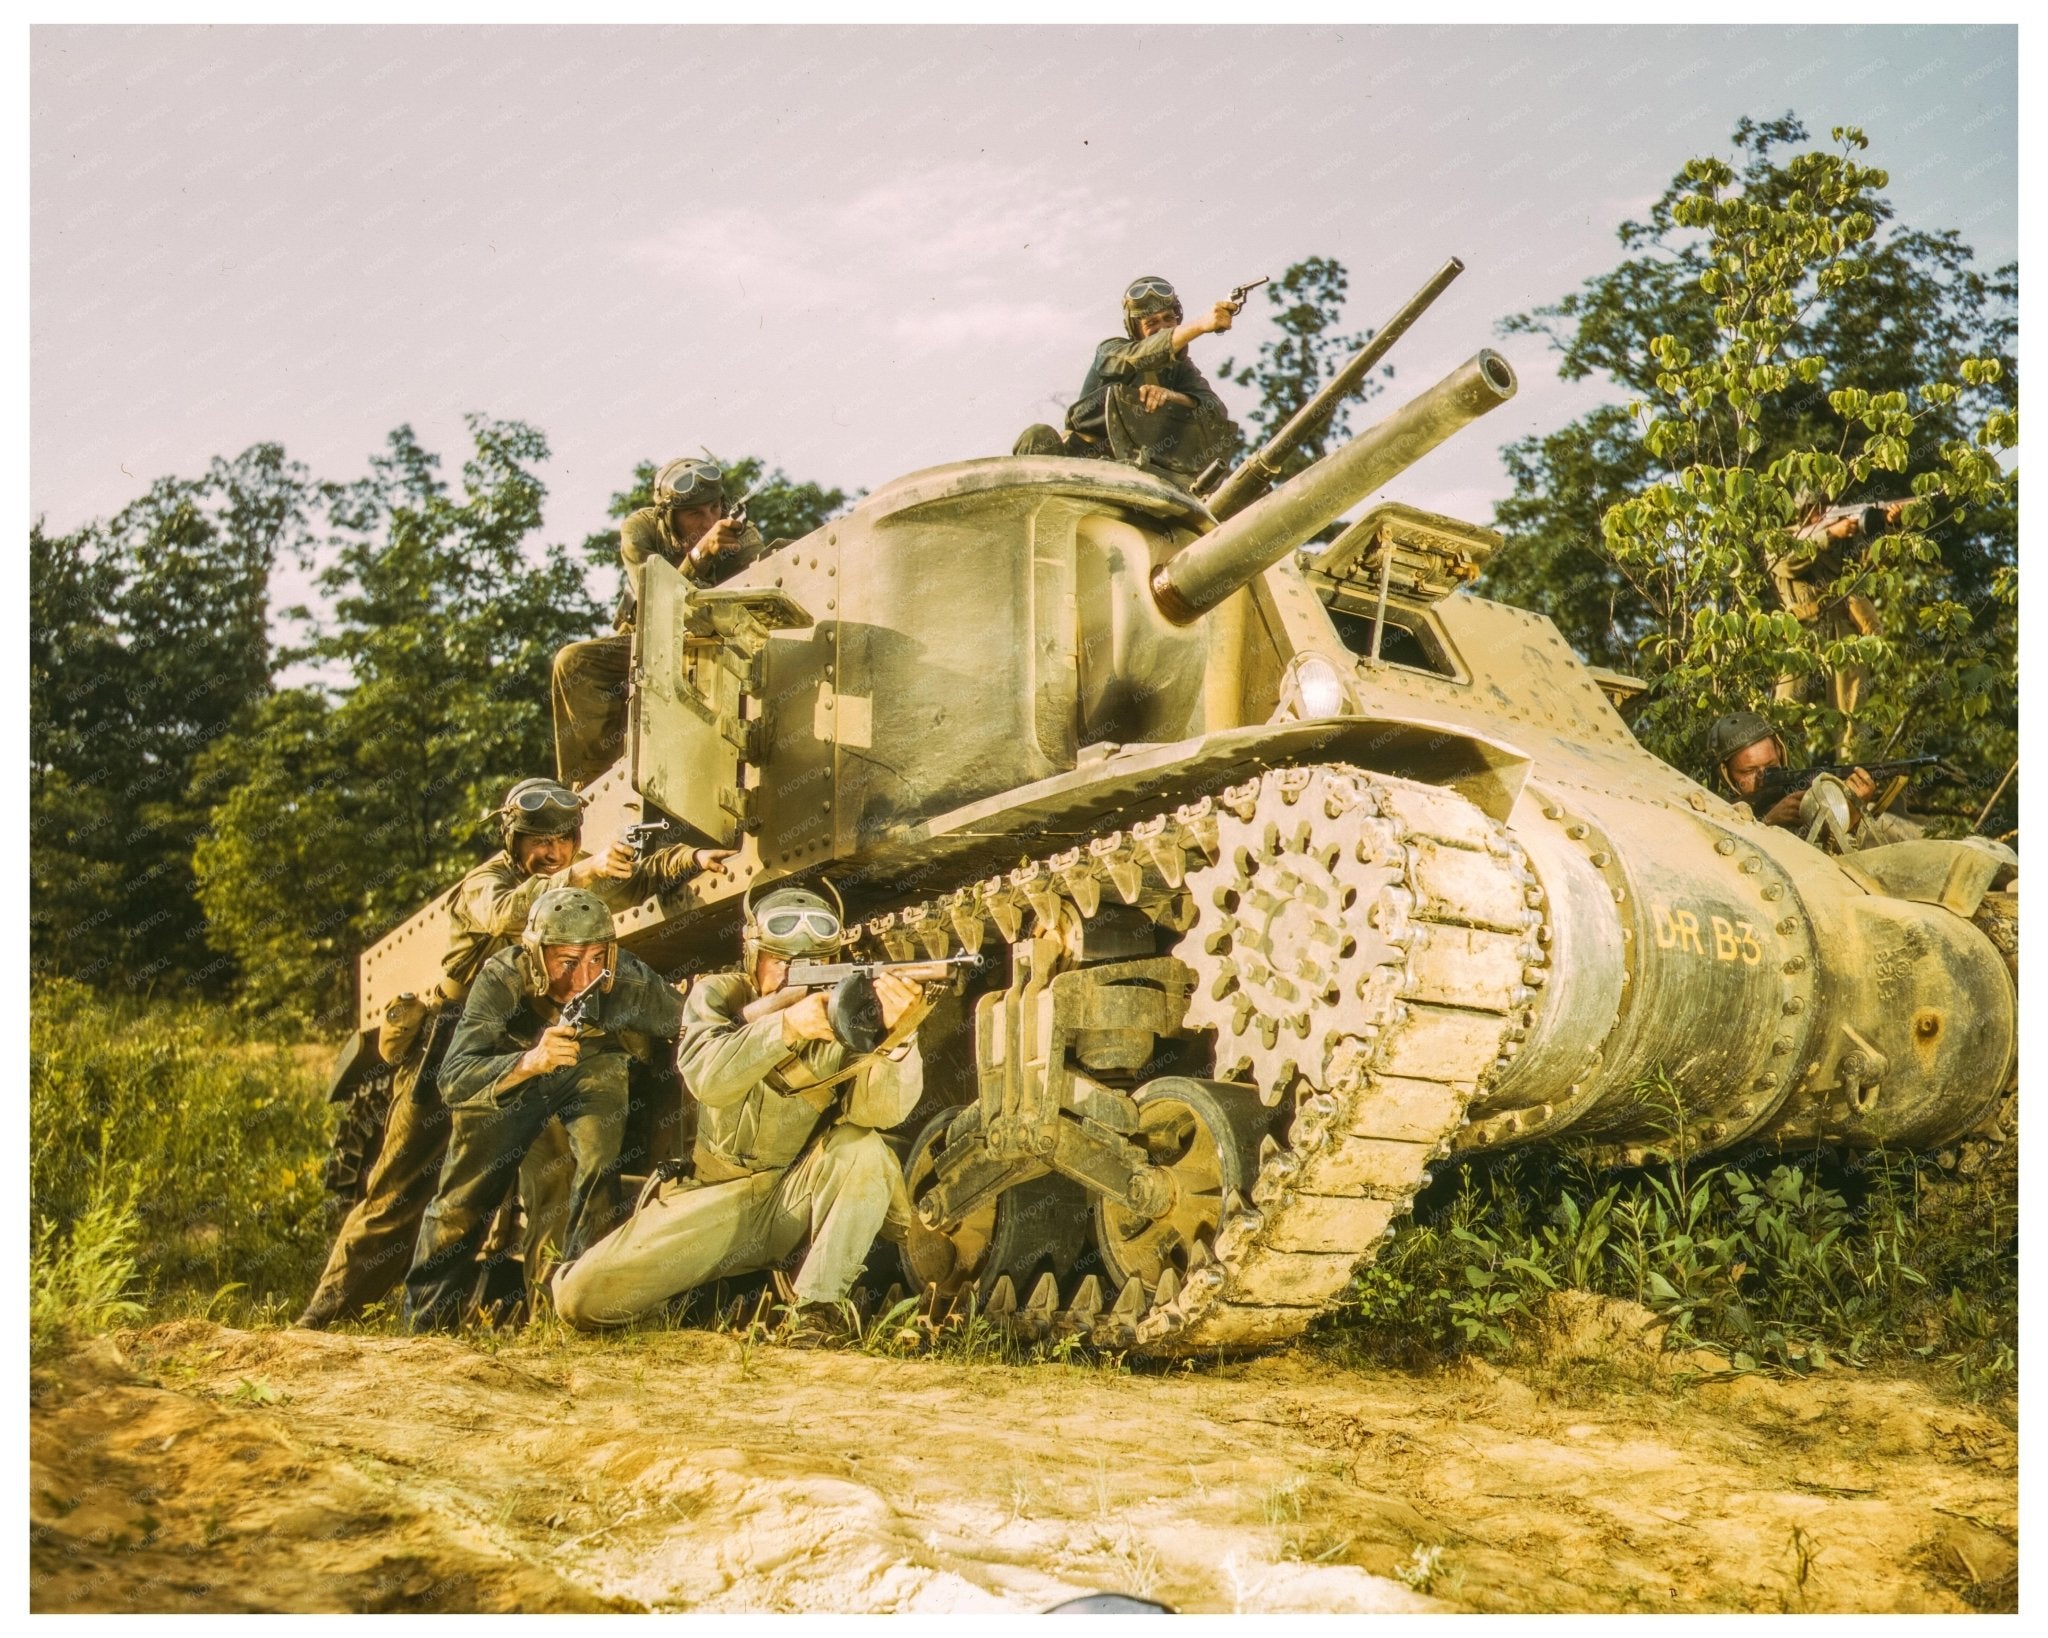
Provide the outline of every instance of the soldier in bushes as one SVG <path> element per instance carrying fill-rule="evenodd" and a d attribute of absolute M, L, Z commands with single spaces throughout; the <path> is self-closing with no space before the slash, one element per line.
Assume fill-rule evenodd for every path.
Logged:
<path fill-rule="evenodd" d="M 342 1223 L 317 1287 L 298 1323 L 313 1329 L 356 1318 L 397 1289 L 410 1264 L 423 1215 L 435 1189 L 448 1143 L 449 1117 L 437 1090 L 437 1071 L 472 981 L 489 956 L 518 938 L 535 899 L 554 887 L 586 887 L 621 908 L 683 890 L 697 873 L 720 868 L 728 853 L 671 846 L 636 864 L 631 847 L 617 841 L 599 856 L 580 857 L 583 810 L 579 796 L 551 779 L 528 779 L 514 786 L 495 814 L 504 848 L 464 877 L 448 895 L 451 928 L 441 981 L 425 999 L 403 994 L 388 1005 L 378 1049 L 397 1072 L 385 1134 L 361 1198 Z M 534 1147 L 522 1186 L 531 1245 L 557 1226 L 571 1168 L 567 1141 L 557 1131 Z"/>

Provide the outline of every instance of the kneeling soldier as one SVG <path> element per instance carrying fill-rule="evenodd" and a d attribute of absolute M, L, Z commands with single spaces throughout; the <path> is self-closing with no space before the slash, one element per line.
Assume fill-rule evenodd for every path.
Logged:
<path fill-rule="evenodd" d="M 912 1032 L 924 1009 L 916 968 L 878 975 L 873 985 L 886 1035 L 877 1053 L 863 1057 L 841 1044 L 824 990 L 793 996 L 784 988 L 791 958 L 826 958 L 844 943 L 839 915 L 813 892 L 784 888 L 749 909 L 741 970 L 700 978 L 690 993 L 677 1059 L 686 1084 L 701 1106 L 692 1181 L 665 1184 L 615 1234 L 557 1271 L 552 1290 L 561 1317 L 584 1329 L 620 1324 L 710 1280 L 768 1269 L 810 1242 L 793 1284 L 799 1305 L 834 1305 L 848 1294 L 887 1218 L 908 1227 L 908 1202 L 898 1161 L 879 1134 L 905 1121 L 921 1097 L 924 1071 Z"/>
<path fill-rule="evenodd" d="M 611 912 L 596 895 L 581 888 L 546 891 L 534 902 L 519 944 L 486 960 L 472 986 L 440 1073 L 440 1090 L 452 1121 L 447 1158 L 423 1219 L 406 1290 L 406 1311 L 413 1330 L 452 1329 L 465 1320 L 483 1235 L 517 1177 L 520 1163 L 551 1117 L 561 1119 L 574 1157 L 565 1252 L 572 1258 L 611 1227 L 617 1212 L 617 1163 L 627 1115 L 629 1034 L 673 1040 L 682 1021 L 682 996 L 650 968 L 617 946 Z"/>

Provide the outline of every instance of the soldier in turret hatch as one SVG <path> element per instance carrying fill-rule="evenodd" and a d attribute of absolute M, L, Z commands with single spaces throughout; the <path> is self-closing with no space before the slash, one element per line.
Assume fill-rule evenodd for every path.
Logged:
<path fill-rule="evenodd" d="M 1181 302 L 1170 283 L 1148 275 L 1133 282 L 1123 294 L 1125 336 L 1102 341 L 1067 417 L 1065 434 L 1043 423 L 1028 428 L 1013 448 L 1014 455 L 1059 454 L 1115 460 L 1155 472 L 1184 487 L 1235 448 L 1239 434 L 1224 405 L 1187 353 L 1195 338 L 1230 330 L 1237 309 L 1229 300 L 1216 302 L 1206 317 L 1184 323 Z"/>
<path fill-rule="evenodd" d="M 723 469 L 709 459 L 683 458 L 667 463 L 655 477 L 654 504 L 631 513 L 620 529 L 620 549 L 624 578 L 613 635 L 566 645 L 554 656 L 552 694 L 558 777 L 568 786 L 580 787 L 599 777 L 620 758 L 627 724 L 627 694 L 632 670 L 633 636 L 643 565 L 658 556 L 699 586 L 718 585 L 758 559 L 768 548 L 752 524 L 726 515 Z"/>

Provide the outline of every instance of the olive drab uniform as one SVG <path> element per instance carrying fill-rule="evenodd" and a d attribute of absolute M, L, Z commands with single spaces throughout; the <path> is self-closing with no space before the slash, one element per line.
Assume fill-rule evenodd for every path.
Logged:
<path fill-rule="evenodd" d="M 617 609 L 614 635 L 564 645 L 553 663 L 552 697 L 558 778 L 572 786 L 590 783 L 616 763 L 623 755 L 641 567 L 656 556 L 681 569 L 687 549 L 671 527 L 666 507 L 650 506 L 631 513 L 620 529 L 620 550 L 624 580 Z M 744 528 L 737 545 L 685 574 L 696 584 L 718 585 L 758 559 L 768 547 L 751 523 Z"/>
<path fill-rule="evenodd" d="M 515 949 L 502 949 L 485 961 L 472 986 L 441 1069 L 440 1091 L 451 1118 L 448 1156 L 422 1220 L 406 1291 L 406 1310 L 415 1329 L 450 1329 L 464 1319 L 483 1239 L 529 1150 L 551 1119 L 560 1119 L 574 1157 L 564 1251 L 572 1258 L 611 1227 L 617 1213 L 617 1165 L 627 1117 L 629 1046 L 674 1038 L 682 1020 L 682 1000 L 674 988 L 629 952 L 620 951 L 610 990 L 596 997 L 577 1063 L 506 1085 L 521 1058 L 560 1015 L 560 1005 L 530 992 Z"/>
<path fill-rule="evenodd" d="M 1795 545 L 1768 563 L 1780 604 L 1820 638 L 1831 641 L 1879 631 L 1876 605 L 1855 591 L 1830 600 L 1827 589 L 1843 575 L 1851 553 L 1883 530 L 1890 501 L 1839 506 L 1823 510 L 1791 531 Z M 1826 680 L 1829 703 L 1846 718 L 1852 718 L 1866 696 L 1871 675 L 1868 665 L 1852 662 L 1829 671 Z M 1796 702 L 1806 695 L 1806 679 L 1787 675 L 1777 680 L 1773 697 L 1782 702 Z M 1840 740 L 1844 756 L 1851 736 L 1850 725 L 1845 722 Z"/>
<path fill-rule="evenodd" d="M 1159 332 L 1141 341 L 1115 337 L 1101 343 L 1066 418 L 1065 433 L 1041 422 L 1025 429 L 1012 448 L 1012 455 L 1056 455 L 1113 460 L 1155 471 L 1185 488 L 1214 461 L 1232 454 L 1240 433 L 1199 368 L 1185 354 L 1173 351 L 1171 332 Z M 1150 412 L 1142 408 L 1137 388 L 1154 384 L 1193 398 L 1194 407 L 1170 403 Z"/>
<path fill-rule="evenodd" d="M 751 981 L 737 972 L 700 979 L 687 1000 L 677 1062 L 700 1110 L 693 1179 L 663 1183 L 617 1231 L 558 1272 L 553 1288 L 557 1311 L 582 1329 L 621 1324 L 702 1283 L 776 1266 L 809 1241 L 793 1287 L 800 1303 L 833 1302 L 846 1296 L 887 1220 L 907 1229 L 909 1205 L 897 1159 L 879 1134 L 907 1119 L 923 1092 L 922 1061 L 913 1038 L 891 1056 L 873 1056 L 835 1086 L 822 1086 L 851 1067 L 846 1049 L 834 1041 L 785 1044 L 779 1014 L 747 1023 L 740 1015 L 757 994 Z"/>
<path fill-rule="evenodd" d="M 389 1296 L 406 1276 L 448 1147 L 450 1124 L 436 1078 L 471 982 L 490 954 L 516 941 L 534 901 L 543 893 L 566 884 L 566 874 L 529 876 L 503 851 L 468 873 L 448 894 L 452 926 L 443 960 L 444 975 L 405 1037 L 394 1034 L 380 1043 L 397 1069 L 385 1134 L 359 1200 L 343 1221 L 301 1323 L 315 1327 L 360 1318 L 366 1307 Z M 553 1128 L 534 1147 L 521 1172 L 521 1196 L 527 1215 L 525 1247 L 529 1254 L 549 1237 L 562 1244 L 568 1208 L 570 1157 L 567 1139 Z M 695 856 L 691 848 L 677 847 L 660 851 L 626 879 L 602 878 L 592 890 L 620 910 L 680 888 Z"/>
<path fill-rule="evenodd" d="M 1115 460 L 1156 472 L 1185 487 L 1215 460 L 1228 456 L 1240 436 L 1220 398 L 1185 351 L 1175 353 L 1171 329 L 1135 341 L 1116 337 L 1101 343 L 1066 419 L 1069 441 L 1105 446 Z M 1151 411 L 1142 409 L 1137 388 L 1152 384 L 1192 398 L 1193 408 L 1171 402 Z"/>

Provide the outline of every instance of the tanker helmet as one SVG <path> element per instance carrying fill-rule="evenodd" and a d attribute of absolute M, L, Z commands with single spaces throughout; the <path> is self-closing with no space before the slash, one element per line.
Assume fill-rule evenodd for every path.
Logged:
<path fill-rule="evenodd" d="M 1147 275 L 1133 281 L 1124 292 L 1123 307 L 1126 335 L 1132 339 L 1138 338 L 1138 322 L 1142 317 L 1162 312 L 1170 312 L 1176 324 L 1183 318 L 1181 303 L 1173 287 L 1165 278 Z"/>
<path fill-rule="evenodd" d="M 521 781 L 510 790 L 495 815 L 499 822 L 501 842 L 509 854 L 513 849 L 515 837 L 521 835 L 551 836 L 580 834 L 582 822 L 582 798 L 552 778 L 533 778 Z"/>
<path fill-rule="evenodd" d="M 784 888 L 769 893 L 757 904 L 750 899 L 746 907 L 743 935 L 743 963 L 750 973 L 762 953 L 786 959 L 831 955 L 846 943 L 842 909 L 837 903 L 838 895 L 828 882 L 825 887 L 833 893 L 833 904 L 808 889 Z"/>
<path fill-rule="evenodd" d="M 690 507 L 723 503 L 723 469 L 715 462 L 708 459 L 685 457 L 671 461 L 661 468 L 655 479 L 654 499 L 657 506 L 666 507 L 674 505 Z"/>
<path fill-rule="evenodd" d="M 1709 733 L 1709 747 L 1710 757 L 1717 771 L 1724 769 L 1728 760 L 1745 748 L 1765 739 L 1778 740 L 1777 732 L 1765 718 L 1753 711 L 1742 711 L 1723 715 L 1714 722 Z"/>
<path fill-rule="evenodd" d="M 550 946 L 605 944 L 604 967 L 615 976 L 618 964 L 616 929 L 610 909 L 592 892 L 579 888 L 553 888 L 537 897 L 530 909 L 520 938 L 518 966 L 531 994 L 544 995 L 548 987 L 544 951 Z M 604 987 L 607 993 L 612 986 L 609 980 Z"/>

